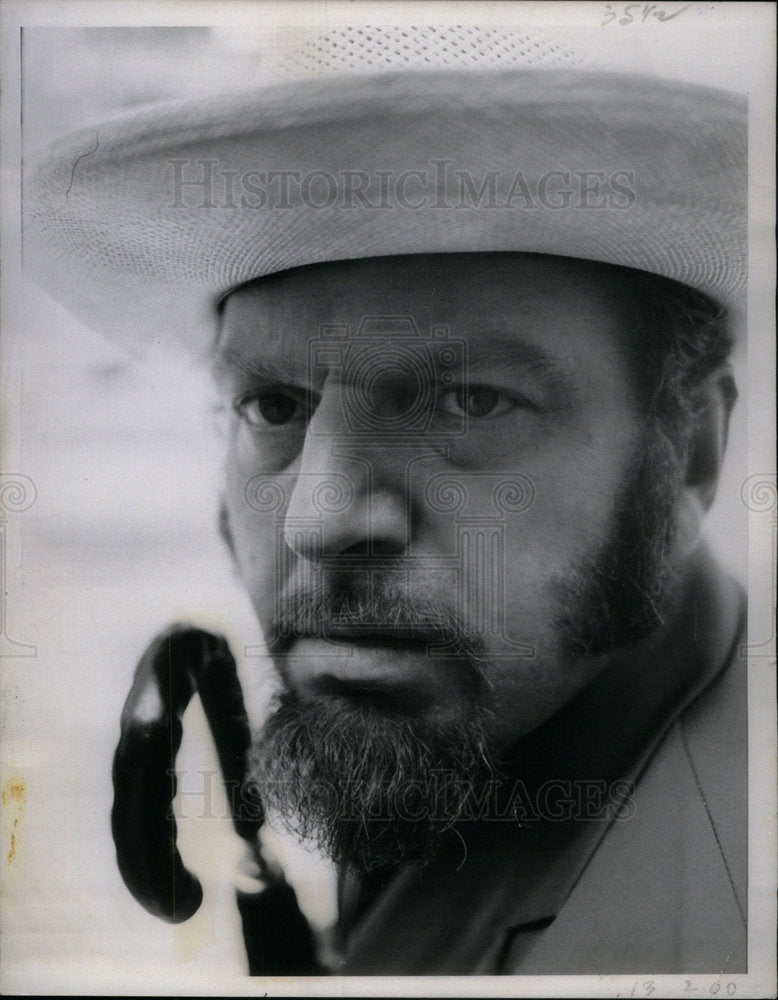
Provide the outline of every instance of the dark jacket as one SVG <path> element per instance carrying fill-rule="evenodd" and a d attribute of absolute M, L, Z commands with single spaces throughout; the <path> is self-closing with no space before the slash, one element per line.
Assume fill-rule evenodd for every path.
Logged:
<path fill-rule="evenodd" d="M 405 869 L 360 897 L 352 884 L 344 914 L 347 948 L 341 974 L 439 974 L 730 973 L 746 971 L 747 799 L 747 728 L 744 647 L 745 599 L 741 589 L 720 572 L 704 550 L 691 561 L 677 615 L 651 641 L 619 658 L 583 693 L 517 748 L 514 773 L 524 775 L 508 813 L 483 817 L 445 847 L 438 859 L 423 869 Z"/>

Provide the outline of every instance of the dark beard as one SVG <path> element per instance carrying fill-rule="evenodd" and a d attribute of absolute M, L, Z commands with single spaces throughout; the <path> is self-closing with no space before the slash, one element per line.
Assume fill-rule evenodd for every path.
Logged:
<path fill-rule="evenodd" d="M 249 763 L 253 790 L 291 832 L 314 843 L 337 863 L 348 862 L 361 871 L 428 861 L 444 832 L 455 827 L 489 778 L 496 778 L 498 763 L 489 749 L 487 718 L 480 706 L 482 649 L 477 636 L 449 616 L 444 626 L 431 627 L 429 610 L 422 614 L 397 595 L 395 612 L 402 611 L 404 624 L 419 629 L 418 638 L 430 642 L 453 641 L 460 655 L 459 667 L 469 679 L 473 710 L 470 720 L 444 726 L 340 695 L 301 699 L 286 691 L 255 744 Z M 647 434 L 645 444 L 619 491 L 608 541 L 570 579 L 555 585 L 557 637 L 561 654 L 571 663 L 639 642 L 660 625 L 674 589 L 674 516 L 681 466 L 669 441 L 657 433 Z M 328 603 L 319 592 L 300 602 L 291 601 L 285 636 L 310 627 L 311 620 L 325 621 L 335 605 L 344 618 L 374 611 L 381 622 L 392 621 L 389 594 L 372 605 L 342 591 Z M 287 641 L 279 638 L 275 651 L 281 653 Z"/>
<path fill-rule="evenodd" d="M 600 655 L 640 642 L 662 625 L 675 597 L 678 580 L 678 568 L 674 553 L 676 537 L 676 509 L 682 481 L 682 466 L 673 443 L 657 428 L 652 427 L 644 433 L 644 443 L 635 462 L 625 477 L 616 502 L 610 538 L 596 556 L 579 568 L 572 578 L 554 587 L 557 607 L 563 609 L 556 621 L 556 634 L 560 637 L 563 656 L 570 662 Z"/>
<path fill-rule="evenodd" d="M 362 871 L 430 860 L 441 835 L 456 824 L 470 797 L 495 773 L 488 752 L 484 726 L 476 710 L 472 719 L 447 726 L 415 719 L 340 696 L 300 699 L 294 692 L 284 692 L 254 746 L 250 758 L 251 790 L 290 832 L 322 849 L 334 862 L 351 864 Z"/>

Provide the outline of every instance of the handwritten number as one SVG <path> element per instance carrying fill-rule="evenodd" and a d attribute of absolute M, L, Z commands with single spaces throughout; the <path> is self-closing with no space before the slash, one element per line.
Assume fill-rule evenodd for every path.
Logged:
<path fill-rule="evenodd" d="M 657 9 L 657 5 L 653 3 L 642 4 L 634 2 L 626 5 L 622 10 L 622 15 L 618 20 L 618 24 L 626 26 L 635 22 L 639 14 L 640 23 L 645 23 L 652 17 L 662 23 L 672 20 L 687 11 L 693 4 L 689 4 L 671 13 L 661 9 Z M 612 23 L 619 16 L 611 3 L 607 3 L 601 26 Z"/>
<path fill-rule="evenodd" d="M 651 997 L 656 991 L 655 979 L 642 982 L 634 981 L 629 996 L 634 997 L 638 996 Z M 693 985 L 693 981 L 689 979 L 684 979 L 684 993 L 705 992 L 706 988 L 704 985 L 698 986 Z M 707 991 L 710 995 L 715 996 L 719 993 L 722 987 L 722 982 L 715 981 L 707 987 Z M 731 997 L 735 995 L 737 991 L 737 983 L 729 981 L 725 987 L 727 996 Z"/>
<path fill-rule="evenodd" d="M 671 14 L 662 11 L 658 11 L 655 15 L 660 22 L 668 21 L 673 19 L 689 9 L 692 5 L 690 4 Z"/>

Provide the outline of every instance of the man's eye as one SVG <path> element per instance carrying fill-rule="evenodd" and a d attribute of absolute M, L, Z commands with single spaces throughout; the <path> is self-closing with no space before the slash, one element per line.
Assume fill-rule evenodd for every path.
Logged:
<path fill-rule="evenodd" d="M 472 385 L 459 387 L 444 394 L 439 401 L 440 408 L 446 412 L 459 416 L 465 415 L 470 418 L 481 418 L 498 416 L 511 410 L 517 405 L 514 400 L 501 391 L 485 386 Z"/>
<path fill-rule="evenodd" d="M 306 408 L 303 400 L 288 392 L 277 390 L 269 390 L 242 397 L 235 404 L 236 412 L 253 428 L 264 428 L 270 426 L 278 426 L 306 419 Z"/>

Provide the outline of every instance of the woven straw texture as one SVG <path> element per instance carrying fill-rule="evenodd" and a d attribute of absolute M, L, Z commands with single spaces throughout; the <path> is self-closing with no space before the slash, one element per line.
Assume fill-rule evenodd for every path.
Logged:
<path fill-rule="evenodd" d="M 697 85 L 580 69 L 575 53 L 558 43 L 542 45 L 489 32 L 458 36 L 455 56 L 446 37 L 432 31 L 426 56 L 417 35 L 409 55 L 399 30 L 380 44 L 354 30 L 298 50 L 287 70 L 297 78 L 246 93 L 164 106 L 119 118 L 60 140 L 32 167 L 25 185 L 25 265 L 49 292 L 83 321 L 133 348 L 173 334 L 198 351 L 211 342 L 216 304 L 226 291 L 254 277 L 313 262 L 394 254 L 470 251 L 526 251 L 586 258 L 638 268 L 680 280 L 740 310 L 746 283 L 746 103 L 739 96 Z"/>

